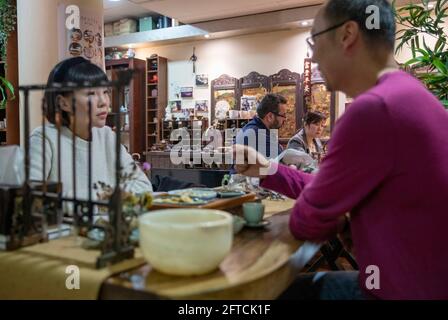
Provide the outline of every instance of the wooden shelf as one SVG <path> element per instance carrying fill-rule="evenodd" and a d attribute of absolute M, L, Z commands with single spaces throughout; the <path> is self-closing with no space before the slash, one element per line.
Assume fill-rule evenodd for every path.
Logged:
<path fill-rule="evenodd" d="M 146 69 L 147 73 L 146 78 L 146 123 L 146 132 L 147 138 L 146 149 L 150 150 L 154 144 L 157 144 L 161 139 L 163 130 L 159 124 L 163 118 L 164 112 L 168 102 L 167 69 L 167 59 L 160 56 L 146 57 Z M 153 121 L 155 117 L 157 121 Z"/>
<path fill-rule="evenodd" d="M 251 118 L 246 119 L 242 118 L 239 118 L 235 119 L 225 118 L 227 119 L 217 120 L 220 121 L 249 121 L 253 119 Z"/>
<path fill-rule="evenodd" d="M 126 66 L 132 63 L 134 58 L 122 58 L 120 59 L 112 59 L 106 60 L 106 68 L 109 68 L 113 66 Z"/>
<path fill-rule="evenodd" d="M 0 132 L 7 132 L 7 129 L 0 129 Z"/>
<path fill-rule="evenodd" d="M 138 71 L 133 74 L 131 83 L 127 86 L 128 90 L 124 88 L 113 88 L 111 91 L 111 105 L 112 113 L 108 113 L 107 121 L 108 125 L 114 125 L 114 118 L 119 115 L 122 126 L 125 117 L 129 119 L 128 123 L 129 127 L 125 130 L 119 129 L 123 137 L 122 143 L 126 144 L 129 148 L 129 153 L 138 153 L 142 155 L 146 148 L 145 133 L 145 125 L 142 120 L 146 115 L 144 111 L 146 104 L 140 98 L 144 93 L 146 81 L 146 61 L 135 58 L 128 59 L 106 60 L 106 71 L 110 80 L 118 80 L 119 75 L 121 70 L 132 69 Z M 125 112 L 120 112 L 121 106 L 126 104 L 127 101 L 129 106 L 133 106 Z"/>

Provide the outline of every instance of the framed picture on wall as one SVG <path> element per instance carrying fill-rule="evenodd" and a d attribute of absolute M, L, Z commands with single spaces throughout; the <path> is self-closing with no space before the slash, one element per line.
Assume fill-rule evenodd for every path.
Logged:
<path fill-rule="evenodd" d="M 206 74 L 197 74 L 196 77 L 196 86 L 208 86 L 208 75 Z"/>
<path fill-rule="evenodd" d="M 193 87 L 181 87 L 180 91 L 182 99 L 183 98 L 192 98 L 193 96 Z"/>
<path fill-rule="evenodd" d="M 170 101 L 169 103 L 171 110 L 172 113 L 177 113 L 181 112 L 182 108 L 182 104 L 181 100 L 172 100 L 174 101 Z"/>
<path fill-rule="evenodd" d="M 179 115 L 178 116 L 179 118 L 184 119 L 189 119 L 190 115 L 190 114 L 194 112 L 194 110 L 192 109 L 184 108 L 186 109 L 182 109 L 182 113 Z"/>
<path fill-rule="evenodd" d="M 201 112 L 208 113 L 208 100 L 196 100 L 195 105 L 195 109 L 197 112 Z"/>

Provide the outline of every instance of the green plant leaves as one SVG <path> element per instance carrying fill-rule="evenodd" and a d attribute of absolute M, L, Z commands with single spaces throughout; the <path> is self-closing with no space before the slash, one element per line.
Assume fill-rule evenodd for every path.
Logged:
<path fill-rule="evenodd" d="M 14 92 L 14 88 L 12 84 L 3 77 L 0 76 L 0 91 L 2 98 L 2 100 L 0 100 L 0 109 L 2 109 L 5 107 L 7 100 L 7 96 L 6 92 L 4 88 L 6 88 L 12 95 L 11 100 L 15 98 Z"/>
<path fill-rule="evenodd" d="M 436 95 L 446 108 L 448 108 L 448 59 L 447 40 L 448 36 L 444 30 L 443 25 L 448 14 L 448 0 L 437 0 L 433 9 L 428 9 L 429 0 L 421 0 L 421 4 L 409 4 L 395 10 L 396 20 L 398 24 L 405 28 L 396 32 L 396 38 L 398 42 L 395 52 L 398 52 L 406 45 L 411 48 L 412 58 L 404 64 L 414 69 L 420 68 L 427 71 L 416 75 L 427 87 L 431 91 Z M 434 46 L 430 46 L 422 36 L 431 37 L 436 39 Z M 423 41 L 419 40 L 421 36 Z"/>
<path fill-rule="evenodd" d="M 2 77 L 0 77 L 1 84 L 7 88 L 11 93 L 13 96 L 12 98 L 11 96 L 11 100 L 14 96 L 14 88 L 12 84 L 4 78 Z"/>
<path fill-rule="evenodd" d="M 418 57 L 414 58 L 409 60 L 410 61 L 405 62 L 406 67 L 407 66 L 411 66 L 417 63 L 420 63 L 425 62 L 425 58 L 423 57 Z"/>
<path fill-rule="evenodd" d="M 5 107 L 6 101 L 6 95 L 4 90 L 0 85 L 0 92 L 2 96 L 2 100 L 0 102 L 0 109 L 3 109 Z"/>
<path fill-rule="evenodd" d="M 432 62 L 435 67 L 436 67 L 439 72 L 447 76 L 448 76 L 448 70 L 444 64 L 439 59 L 435 58 Z"/>
<path fill-rule="evenodd" d="M 442 37 L 440 37 L 437 41 L 435 45 L 434 50 L 436 52 L 442 52 L 444 50 L 446 43 L 447 39 Z"/>

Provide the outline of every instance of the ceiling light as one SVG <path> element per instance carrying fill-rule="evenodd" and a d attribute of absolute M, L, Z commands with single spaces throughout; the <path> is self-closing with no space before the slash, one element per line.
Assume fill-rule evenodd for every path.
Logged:
<path fill-rule="evenodd" d="M 206 38 L 210 38 L 210 35 L 209 34 L 205 34 L 204 37 Z"/>
<path fill-rule="evenodd" d="M 122 0 L 120 0 L 108 0 L 111 2 L 118 2 Z"/>
<path fill-rule="evenodd" d="M 307 21 L 302 21 L 301 24 L 301 26 L 308 26 L 309 24 L 309 22 Z"/>

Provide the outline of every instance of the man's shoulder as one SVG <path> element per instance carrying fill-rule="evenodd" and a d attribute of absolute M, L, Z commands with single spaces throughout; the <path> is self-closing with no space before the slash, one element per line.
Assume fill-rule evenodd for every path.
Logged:
<path fill-rule="evenodd" d="M 357 97 L 346 111 L 341 119 L 342 120 L 348 120 L 360 122 L 365 121 L 369 122 L 373 119 L 380 117 L 386 116 L 389 112 L 385 101 L 383 97 L 373 92 L 366 92 Z M 346 121 L 339 121 L 344 122 Z"/>
<path fill-rule="evenodd" d="M 257 130 L 262 128 L 258 125 L 254 123 L 249 123 L 245 125 L 242 129 L 244 131 L 249 130 L 247 129 L 252 129 L 257 131 Z"/>
<path fill-rule="evenodd" d="M 380 101 L 386 105 L 399 105 L 407 103 L 412 103 L 420 99 L 427 99 L 432 97 L 432 96 L 419 80 L 407 73 L 402 71 L 395 71 L 382 76 L 374 87 L 359 96 L 365 99 Z"/>
<path fill-rule="evenodd" d="M 266 129 L 266 128 L 262 123 L 261 121 L 254 118 L 250 121 L 242 128 L 243 132 L 249 129 L 251 129 L 255 131 L 257 131 L 260 129 Z"/>
<path fill-rule="evenodd" d="M 334 137 L 342 132 L 346 135 L 350 136 L 355 132 L 361 132 L 366 135 L 367 131 L 376 132 L 378 129 L 388 127 L 391 120 L 391 106 L 387 104 L 385 97 L 372 90 L 369 90 L 356 97 L 340 118 L 338 119 L 333 136 Z"/>
<path fill-rule="evenodd" d="M 347 112 L 349 112 L 353 110 L 358 110 L 364 106 L 368 105 L 371 106 L 376 106 L 381 105 L 385 103 L 384 98 L 384 96 L 382 96 L 376 92 L 374 91 L 370 91 L 363 93 L 357 97 L 356 98 L 347 110 Z"/>
<path fill-rule="evenodd" d="M 382 76 L 376 85 L 367 91 L 358 96 L 347 110 L 347 114 L 368 117 L 372 115 L 381 115 L 401 113 L 405 109 L 412 113 L 411 110 L 418 112 L 422 110 L 421 103 L 434 104 L 438 103 L 432 94 L 416 79 L 410 75 L 402 71 L 396 71 Z"/>

